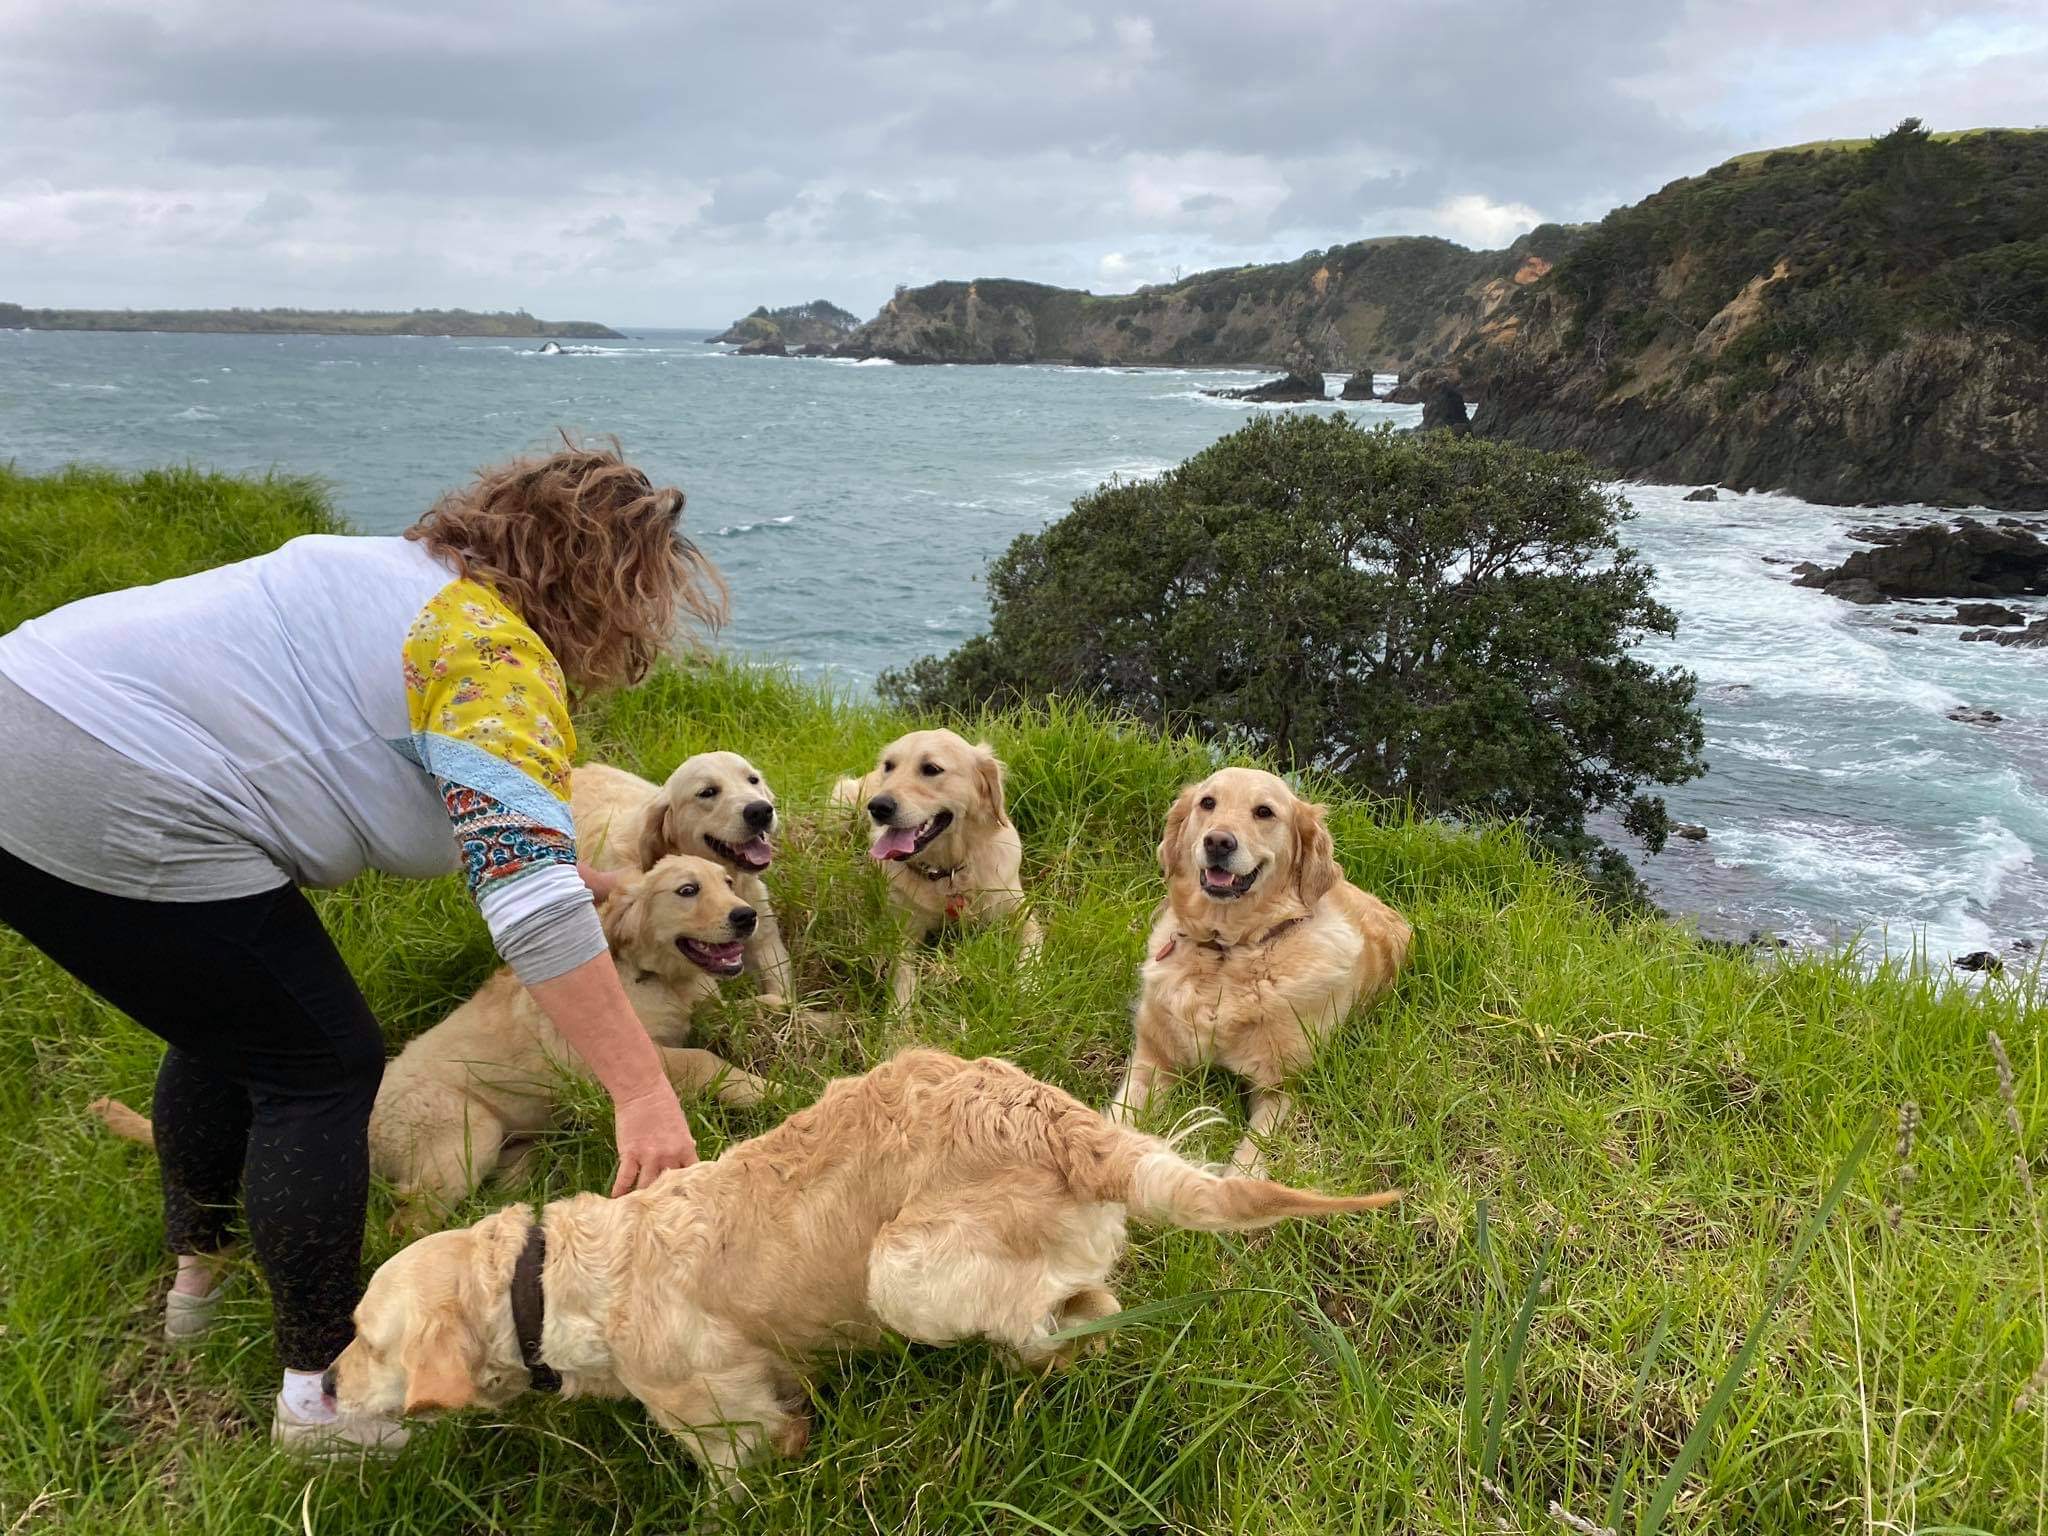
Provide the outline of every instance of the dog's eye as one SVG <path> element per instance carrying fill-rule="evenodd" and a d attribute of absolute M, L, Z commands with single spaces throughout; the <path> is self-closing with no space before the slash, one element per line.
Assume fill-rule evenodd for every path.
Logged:
<path fill-rule="evenodd" d="M 1258 819 L 1272 819 L 1275 813 L 1270 805 L 1261 804 L 1255 807 L 1254 816 Z"/>
<path fill-rule="evenodd" d="M 693 882 L 679 887 L 676 893 L 679 897 L 691 898 L 699 895 L 699 886 Z"/>
<path fill-rule="evenodd" d="M 709 799 L 715 798 L 719 793 L 718 786 L 712 785 L 701 789 L 696 798 Z"/>
<path fill-rule="evenodd" d="M 726 882 L 729 890 L 736 890 L 735 882 L 729 877 Z"/>
<path fill-rule="evenodd" d="M 759 775 L 749 775 L 747 782 L 753 785 L 758 785 L 761 781 Z"/>
<path fill-rule="evenodd" d="M 1204 811 L 1213 811 L 1216 807 L 1216 802 L 1214 796 L 1202 796 L 1198 803 L 1200 809 Z"/>
<path fill-rule="evenodd" d="M 883 772 L 886 774 L 893 773 L 895 766 L 894 760 L 885 760 L 883 764 Z"/>
<path fill-rule="evenodd" d="M 937 777 L 944 773 L 944 768 L 935 762 L 926 762 L 921 767 L 921 774 L 926 777 Z"/>

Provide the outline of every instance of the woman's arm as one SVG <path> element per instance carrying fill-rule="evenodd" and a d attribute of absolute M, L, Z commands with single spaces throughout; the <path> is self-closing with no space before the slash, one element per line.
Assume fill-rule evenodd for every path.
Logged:
<path fill-rule="evenodd" d="M 614 1197 L 648 1185 L 665 1171 L 697 1162 L 694 1138 L 663 1068 L 659 1051 L 630 1008 L 609 955 L 598 955 L 554 977 L 528 985 L 531 995 L 613 1099 L 620 1164 L 612 1193 Z"/>

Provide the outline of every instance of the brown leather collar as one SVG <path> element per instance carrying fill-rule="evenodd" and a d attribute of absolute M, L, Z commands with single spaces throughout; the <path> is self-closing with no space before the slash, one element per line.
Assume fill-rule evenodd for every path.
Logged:
<path fill-rule="evenodd" d="M 542 1277 L 546 1251 L 546 1239 L 541 1223 L 537 1218 L 530 1227 L 525 1243 L 514 1269 L 509 1292 L 513 1323 L 523 1363 L 529 1371 L 531 1389 L 546 1393 L 558 1393 L 562 1386 L 561 1376 L 541 1360 L 541 1342 L 545 1313 L 545 1300 Z"/>
<path fill-rule="evenodd" d="M 1262 947 L 1273 942 L 1284 933 L 1307 920 L 1311 914 L 1301 914 L 1280 923 L 1259 938 L 1236 945 L 1214 938 L 1189 940 L 1196 947 L 1208 949 L 1220 955 L 1226 955 L 1236 948 L 1247 947 Z M 1189 938 L 1187 934 L 1178 932 L 1153 957 L 1160 961 L 1169 956 L 1182 938 Z"/>

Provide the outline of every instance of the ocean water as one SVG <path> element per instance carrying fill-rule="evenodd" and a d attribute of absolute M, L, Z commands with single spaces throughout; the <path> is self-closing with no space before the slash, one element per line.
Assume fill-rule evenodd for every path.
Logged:
<path fill-rule="evenodd" d="M 540 356 L 533 341 L 0 333 L 0 457 L 32 471 L 79 459 L 133 468 L 171 462 L 320 475 L 358 527 L 394 532 L 480 464 L 545 445 L 556 428 L 618 435 L 633 458 L 688 492 L 687 523 L 729 578 L 735 605 L 726 644 L 862 690 L 882 668 L 952 647 L 985 625 L 984 566 L 1019 533 L 1040 528 L 1101 480 L 1157 474 L 1242 422 L 1251 408 L 1200 393 L 1250 376 L 1236 371 L 933 367 L 729 356 L 687 332 L 654 332 Z M 1686 504 L 1686 487 L 1630 486 L 1631 538 L 1654 563 L 1681 630 L 1645 653 L 1699 673 L 1711 772 L 1667 795 L 1677 818 L 1705 824 L 1711 836 L 1638 862 L 1661 900 L 1717 935 L 1767 929 L 1803 946 L 1858 941 L 1871 954 L 1922 946 L 1933 961 L 2048 933 L 2048 654 L 1959 641 L 1942 602 L 1858 607 L 1789 585 L 1783 561 L 1840 557 L 1850 526 L 1925 518 L 1931 508 L 1833 509 L 1761 493 Z M 1409 426 L 1417 407 L 1332 403 L 1321 408 Z M 1990 728 L 1945 719 L 1954 706 L 1988 707 L 2006 718 Z"/>

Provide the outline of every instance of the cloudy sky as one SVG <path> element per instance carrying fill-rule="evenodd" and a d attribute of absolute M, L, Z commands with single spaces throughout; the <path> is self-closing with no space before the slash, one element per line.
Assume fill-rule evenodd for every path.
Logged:
<path fill-rule="evenodd" d="M 898 282 L 1003 274 L 1111 291 L 1205 267 L 1276 258 L 1379 233 L 1430 233 L 1497 246 L 1541 219 L 1584 220 L 1746 148 L 1879 131 L 1911 113 L 1938 127 L 2048 124 L 2048 9 L 2037 0 L 1910 4 L 1892 0 L 1140 0 L 1091 6 L 1056 0 L 743 0 L 322 0 L 0 0 L 0 298 L 38 305 L 524 306 L 542 315 L 644 325 L 721 323 L 755 305 L 824 296 L 868 315 Z"/>

